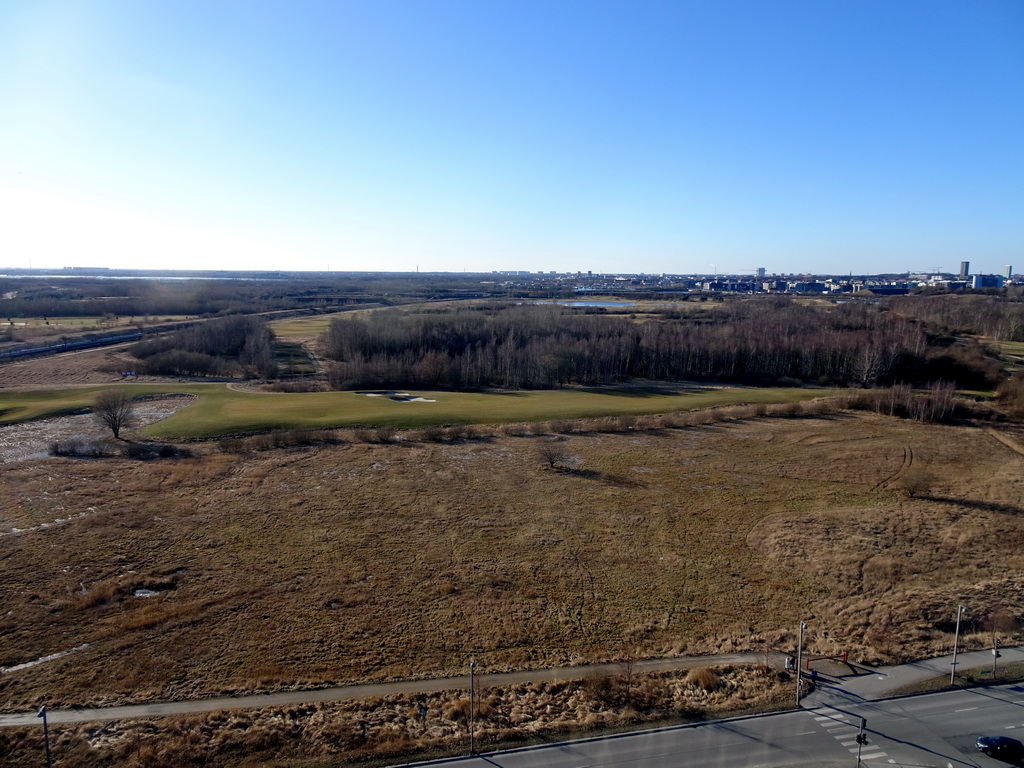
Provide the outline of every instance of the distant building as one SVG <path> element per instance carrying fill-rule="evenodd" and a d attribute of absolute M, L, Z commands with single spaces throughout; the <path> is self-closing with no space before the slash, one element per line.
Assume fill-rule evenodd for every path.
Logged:
<path fill-rule="evenodd" d="M 1004 278 L 1007 280 L 1011 279 L 1012 275 L 1012 265 L 1004 265 Z"/>
<path fill-rule="evenodd" d="M 1001 288 L 1004 280 L 1002 276 L 994 275 L 974 275 L 971 280 L 971 285 L 972 289 L 989 288 Z"/>
<path fill-rule="evenodd" d="M 758 267 L 756 270 L 756 277 L 759 278 L 765 278 L 766 268 L 762 267 Z"/>
<path fill-rule="evenodd" d="M 968 261 L 962 261 L 960 264 L 960 268 L 959 277 L 964 278 L 968 276 L 969 272 L 970 262 Z"/>

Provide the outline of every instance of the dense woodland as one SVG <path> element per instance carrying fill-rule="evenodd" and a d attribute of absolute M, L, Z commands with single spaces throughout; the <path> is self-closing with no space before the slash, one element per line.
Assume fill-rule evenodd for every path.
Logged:
<path fill-rule="evenodd" d="M 237 315 L 209 320 L 161 337 L 146 340 L 132 346 L 131 353 L 142 361 L 141 372 L 156 375 L 208 376 L 234 374 L 239 367 L 250 374 L 270 378 L 276 375 L 277 369 L 273 353 L 273 335 L 262 317 Z"/>
<path fill-rule="evenodd" d="M 486 294 L 479 277 L 371 274 L 324 274 L 306 275 L 282 273 L 278 277 L 217 279 L 164 280 L 156 279 L 114 279 L 94 277 L 0 279 L 0 318 L 15 318 L 67 316 L 96 317 L 107 315 L 138 318 L 183 315 L 193 317 L 293 309 L 340 307 L 355 305 L 400 303 L 411 300 L 476 297 Z"/>
<path fill-rule="evenodd" d="M 335 319 L 323 340 L 327 356 L 336 361 L 329 373 L 329 383 L 336 389 L 409 387 L 467 389 L 494 387 L 515 389 L 608 384 L 632 379 L 717 381 L 767 385 L 808 383 L 869 386 L 899 383 L 919 385 L 944 380 L 966 388 L 991 387 L 1000 379 L 1000 365 L 976 342 L 930 333 L 925 324 L 871 303 L 801 304 L 786 297 L 733 300 L 713 309 L 688 313 L 678 310 L 635 317 L 618 316 L 551 305 L 492 304 L 426 312 L 383 310 L 360 318 Z"/>
<path fill-rule="evenodd" d="M 896 297 L 886 300 L 886 305 L 899 314 L 925 321 L 932 326 L 951 332 L 982 335 L 997 341 L 1024 341 L 1024 306 L 1015 286 L 1003 292 L 1007 295 L 955 294 L 923 295 Z"/>

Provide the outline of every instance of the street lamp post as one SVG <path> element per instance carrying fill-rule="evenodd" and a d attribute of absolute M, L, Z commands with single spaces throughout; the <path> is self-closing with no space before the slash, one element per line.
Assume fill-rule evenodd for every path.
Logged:
<path fill-rule="evenodd" d="M 799 624 L 798 646 L 796 664 L 796 707 L 800 706 L 802 682 L 802 656 L 803 634 L 808 627 L 802 620 Z"/>
<path fill-rule="evenodd" d="M 48 724 L 45 704 L 39 710 L 36 716 L 42 718 L 44 729 L 44 742 L 47 768 L 52 768 L 52 758 L 48 733 Z"/>
<path fill-rule="evenodd" d="M 475 658 L 470 658 L 470 685 L 469 706 L 470 708 L 469 715 L 470 755 L 475 754 Z"/>
<path fill-rule="evenodd" d="M 958 605 L 953 653 L 953 657 L 951 665 L 950 686 L 954 686 L 954 681 L 957 663 L 958 643 L 961 616 L 965 612 L 966 608 L 962 605 Z"/>

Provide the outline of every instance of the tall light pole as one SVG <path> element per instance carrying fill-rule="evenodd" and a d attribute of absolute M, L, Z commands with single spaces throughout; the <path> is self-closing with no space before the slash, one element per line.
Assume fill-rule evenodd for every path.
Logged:
<path fill-rule="evenodd" d="M 958 605 L 956 621 L 955 637 L 954 642 L 953 657 L 951 665 L 950 686 L 954 686 L 954 681 L 957 663 L 958 642 L 961 616 L 965 612 L 966 608 L 962 605 Z"/>
<path fill-rule="evenodd" d="M 799 634 L 796 665 L 796 706 L 800 707 L 802 680 L 802 656 L 803 634 L 808 627 L 802 620 L 799 624 Z"/>
<path fill-rule="evenodd" d="M 469 704 L 470 708 L 469 715 L 470 755 L 475 754 L 475 658 L 470 658 L 470 689 Z"/>
<path fill-rule="evenodd" d="M 38 710 L 37 717 L 43 718 L 45 751 L 47 768 L 52 768 L 52 758 L 48 733 L 48 725 L 45 704 Z"/>

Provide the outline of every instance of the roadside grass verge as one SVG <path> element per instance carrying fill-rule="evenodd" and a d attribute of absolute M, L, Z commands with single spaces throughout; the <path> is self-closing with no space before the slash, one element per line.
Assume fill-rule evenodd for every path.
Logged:
<path fill-rule="evenodd" d="M 196 394 L 198 401 L 142 431 L 146 436 L 164 438 L 212 438 L 279 430 L 366 426 L 387 426 L 397 428 L 418 428 L 455 423 L 481 424 L 587 418 L 627 414 L 654 414 L 747 403 L 792 403 L 823 397 L 825 390 L 777 388 L 765 389 L 726 387 L 623 388 L 471 393 L 453 392 L 409 392 L 425 401 L 402 402 L 351 392 L 272 393 L 234 390 L 221 383 L 171 384 L 119 384 L 137 395 Z M 84 388 L 0 393 L 0 425 L 89 410 L 97 392 L 110 386 L 93 386 Z"/>
<path fill-rule="evenodd" d="M 1024 680 L 1024 662 L 1012 662 L 999 665 L 994 676 L 990 667 L 963 670 L 957 674 L 955 684 L 950 687 L 948 674 L 930 678 L 894 690 L 890 695 L 898 696 L 992 685 L 1015 682 Z"/>

